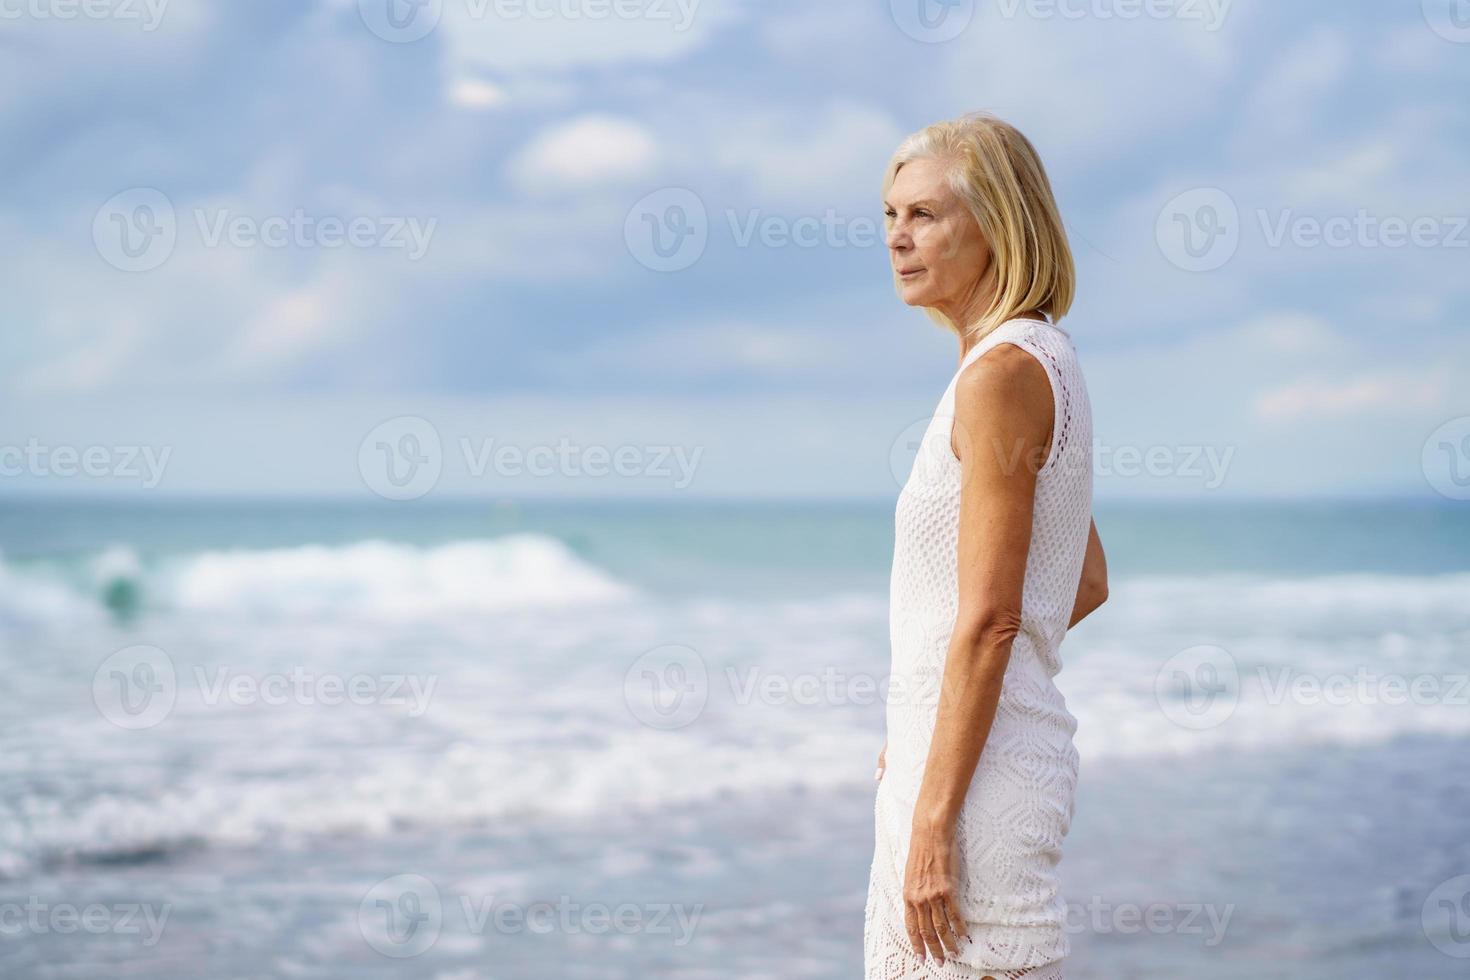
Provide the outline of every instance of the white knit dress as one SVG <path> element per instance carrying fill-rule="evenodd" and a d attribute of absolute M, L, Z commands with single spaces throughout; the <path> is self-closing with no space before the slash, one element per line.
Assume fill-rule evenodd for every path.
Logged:
<path fill-rule="evenodd" d="M 1069 947 L 1065 906 L 1055 874 L 1073 812 L 1079 760 L 1072 740 L 1077 725 L 1053 679 L 1061 667 L 1058 653 L 1074 604 L 1090 528 L 1093 472 L 1090 404 L 1072 340 L 1065 330 L 1041 320 L 1013 319 L 984 336 L 967 355 L 939 402 L 897 503 L 890 599 L 891 678 L 886 711 L 886 768 L 875 798 L 875 848 L 865 914 L 865 977 L 869 979 L 994 977 L 1003 980 L 1059 980 Z M 941 678 L 957 612 L 957 542 L 961 467 L 950 446 L 956 383 L 963 370 L 1000 343 L 1010 343 L 1034 355 L 1046 370 L 1056 401 L 1052 445 L 1037 478 L 1032 534 L 1025 570 L 1021 628 L 1014 641 L 996 714 L 955 828 L 960 855 L 958 901 L 972 938 L 942 966 L 914 954 L 905 929 L 902 895 L 913 813 L 936 720 Z"/>

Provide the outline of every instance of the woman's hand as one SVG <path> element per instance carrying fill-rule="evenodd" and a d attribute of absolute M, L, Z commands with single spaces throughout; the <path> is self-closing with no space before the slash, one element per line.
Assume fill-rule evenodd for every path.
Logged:
<path fill-rule="evenodd" d="M 967 926 L 958 908 L 956 866 L 956 840 L 952 829 L 935 830 L 915 826 L 911 838 L 903 891 L 906 929 L 915 954 L 923 960 L 926 949 L 942 965 L 947 947 L 952 954 L 958 954 L 960 941 L 968 938 Z"/>
<path fill-rule="evenodd" d="M 1076 597 L 1068 628 L 1075 627 L 1079 622 L 1105 602 L 1108 595 L 1106 558 L 1094 520 L 1091 525 Z"/>
<path fill-rule="evenodd" d="M 877 764 L 875 772 L 875 781 L 881 781 L 886 769 L 886 739 L 884 746 L 878 755 Z"/>

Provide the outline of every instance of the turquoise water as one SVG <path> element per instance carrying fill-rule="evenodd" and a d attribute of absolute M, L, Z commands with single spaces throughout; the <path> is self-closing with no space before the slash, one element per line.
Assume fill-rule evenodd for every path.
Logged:
<path fill-rule="evenodd" d="M 879 582 L 886 576 L 892 548 L 892 500 L 868 502 L 712 503 L 485 501 L 389 503 L 352 501 L 234 502 L 230 501 L 60 502 L 37 500 L 0 502 L 0 554 L 17 561 L 86 559 L 106 545 L 122 544 L 148 557 L 210 549 L 287 547 L 308 543 L 334 546 L 372 538 L 425 546 L 529 530 L 556 536 L 586 558 L 615 572 L 661 588 L 703 588 L 707 581 L 688 576 L 707 573 L 720 587 L 757 588 L 772 576 L 804 577 L 819 588 L 832 581 Z M 1299 574 L 1343 572 L 1436 573 L 1470 569 L 1470 508 L 1434 499 L 1407 500 L 1186 503 L 1100 503 L 1096 511 L 1114 570 L 1126 574 L 1241 572 Z"/>
<path fill-rule="evenodd" d="M 861 912 L 871 848 L 872 762 L 883 736 L 882 700 L 870 693 L 885 676 L 892 503 L 694 504 L 535 502 L 7 502 L 0 505 L 0 826 L 0 883 L 32 905 L 166 911 L 155 938 L 119 927 L 87 932 L 0 924 L 3 976 L 851 977 L 860 971 Z M 1110 561 L 1111 600 L 1067 637 L 1059 683 L 1077 719 L 1083 783 L 1061 873 L 1074 918 L 1072 976 L 1463 977 L 1470 910 L 1470 805 L 1463 759 L 1470 744 L 1470 638 L 1470 510 L 1440 502 L 1365 501 L 1187 505 L 1102 502 L 1096 515 Z M 516 928 L 515 912 L 572 909 L 543 929 Z M 585 912 L 626 909 L 633 927 L 598 930 Z"/>

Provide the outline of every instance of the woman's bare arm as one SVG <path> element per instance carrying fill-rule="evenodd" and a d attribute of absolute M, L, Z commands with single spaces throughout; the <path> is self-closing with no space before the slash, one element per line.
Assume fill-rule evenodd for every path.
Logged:
<path fill-rule="evenodd" d="M 915 808 L 904 892 L 907 930 L 916 952 L 940 959 L 965 927 L 955 904 L 954 826 L 995 717 L 1014 638 L 1020 630 L 1023 582 L 1031 538 L 1036 475 L 1050 440 L 1054 410 L 1050 381 L 1035 357 L 1012 345 L 1002 343 L 964 371 L 956 386 L 955 437 L 962 470 L 957 555 L 958 610 L 943 674 L 936 721 Z"/>
<path fill-rule="evenodd" d="M 1105 602 L 1108 594 L 1106 559 L 1094 520 L 1090 529 L 1082 571 L 1074 606 L 1068 628 L 1070 629 Z"/>
<path fill-rule="evenodd" d="M 1049 380 L 1034 356 L 1005 343 L 982 357 L 962 375 L 956 387 L 955 438 L 962 466 L 957 561 L 958 610 L 946 661 L 936 722 L 915 818 L 937 825 L 952 823 L 959 811 L 995 714 L 1013 639 L 1020 628 L 1024 576 L 1030 544 L 1037 469 L 1051 435 L 1053 404 Z"/>

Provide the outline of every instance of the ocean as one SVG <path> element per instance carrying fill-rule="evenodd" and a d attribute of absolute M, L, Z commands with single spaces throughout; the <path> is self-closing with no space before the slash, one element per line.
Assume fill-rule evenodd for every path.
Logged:
<path fill-rule="evenodd" d="M 872 772 L 882 742 L 893 502 L 666 503 L 545 501 L 7 501 L 0 508 L 0 972 L 5 978 L 849 978 L 861 975 L 862 914 L 872 845 Z M 1450 502 L 1361 501 L 1098 503 L 1097 521 L 1109 558 L 1111 599 L 1065 639 L 1058 682 L 1078 723 L 1081 784 L 1060 875 L 1069 907 L 1069 978 L 1462 978 L 1470 963 L 1470 509 Z"/>

